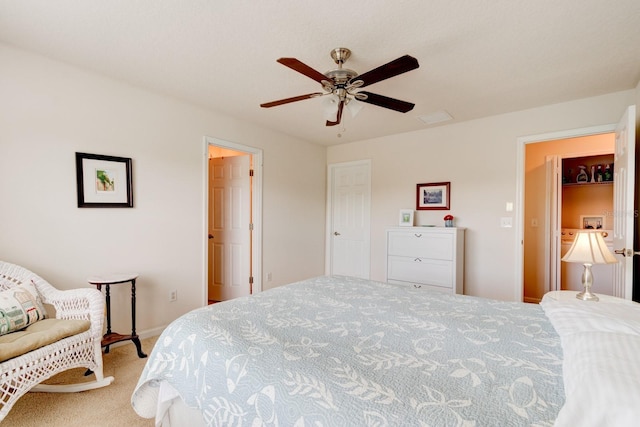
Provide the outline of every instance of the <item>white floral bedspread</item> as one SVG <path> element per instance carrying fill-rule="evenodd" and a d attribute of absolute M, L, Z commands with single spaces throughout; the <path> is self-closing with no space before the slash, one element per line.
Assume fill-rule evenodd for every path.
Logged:
<path fill-rule="evenodd" d="M 459 296 L 346 277 L 319 277 L 192 311 L 173 322 L 158 339 L 132 396 L 132 405 L 139 415 L 149 418 L 155 416 L 157 392 L 161 380 L 169 381 L 189 406 L 199 408 L 206 422 L 214 426 L 551 426 L 564 402 L 561 347 L 559 338 L 539 305 L 502 302 L 465 296 Z"/>

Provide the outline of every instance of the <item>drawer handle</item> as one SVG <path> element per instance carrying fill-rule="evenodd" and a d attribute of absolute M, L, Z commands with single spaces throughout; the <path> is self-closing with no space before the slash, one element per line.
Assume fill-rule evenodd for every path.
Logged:
<path fill-rule="evenodd" d="M 414 261 L 421 262 L 422 262 L 421 258 L 415 258 Z"/>
<path fill-rule="evenodd" d="M 414 285 L 413 284 L 414 288 L 420 289 L 422 286 L 423 285 L 419 285 L 415 284 Z"/>
<path fill-rule="evenodd" d="M 422 234 L 414 234 L 414 236 L 418 238 L 422 237 Z"/>

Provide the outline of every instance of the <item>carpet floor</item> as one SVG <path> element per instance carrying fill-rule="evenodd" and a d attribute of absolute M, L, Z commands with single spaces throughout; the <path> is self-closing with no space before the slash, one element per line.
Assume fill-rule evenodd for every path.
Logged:
<path fill-rule="evenodd" d="M 148 358 L 139 359 L 134 344 L 128 343 L 111 349 L 108 354 L 103 354 L 104 376 L 114 376 L 114 382 L 108 386 L 98 389 L 75 393 L 28 393 L 19 399 L 2 423 L 2 427 L 34 427 L 38 426 L 57 427 L 123 427 L 149 427 L 154 426 L 154 419 L 142 419 L 135 412 L 130 403 L 130 399 L 139 377 Z M 59 374 L 44 383 L 51 384 L 75 383 L 90 380 L 95 376 L 84 377 L 85 368 L 77 368 Z M 146 354 L 150 354 L 157 337 L 152 337 L 142 340 L 142 349 Z"/>

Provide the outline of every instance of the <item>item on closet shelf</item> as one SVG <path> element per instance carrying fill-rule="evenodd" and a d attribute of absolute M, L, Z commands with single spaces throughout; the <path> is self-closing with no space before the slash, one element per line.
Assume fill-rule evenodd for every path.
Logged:
<path fill-rule="evenodd" d="M 612 169 L 613 170 L 612 164 L 608 164 L 605 166 L 603 180 L 606 181 L 612 181 L 613 179 Z"/>
<path fill-rule="evenodd" d="M 563 175 L 563 184 L 573 182 L 573 170 L 569 168 L 566 174 L 567 175 Z"/>
<path fill-rule="evenodd" d="M 586 166 L 582 165 L 579 165 L 580 170 L 578 174 L 577 173 L 576 182 L 579 183 L 585 183 L 589 181 L 589 178 L 586 172 Z"/>
<path fill-rule="evenodd" d="M 590 181 L 591 183 L 595 183 L 596 181 L 596 166 L 594 165 L 592 165 L 590 171 L 591 169 L 591 177 Z"/>
<path fill-rule="evenodd" d="M 453 221 L 454 217 L 451 215 L 449 214 L 444 217 L 445 225 L 445 227 L 453 227 Z"/>

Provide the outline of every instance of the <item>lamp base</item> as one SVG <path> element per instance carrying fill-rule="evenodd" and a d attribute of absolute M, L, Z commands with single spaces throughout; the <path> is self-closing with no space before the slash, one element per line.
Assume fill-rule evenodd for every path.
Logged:
<path fill-rule="evenodd" d="M 576 298 L 585 301 L 599 301 L 599 300 L 598 296 L 590 292 L 586 291 L 585 292 L 581 292 L 576 295 Z"/>

